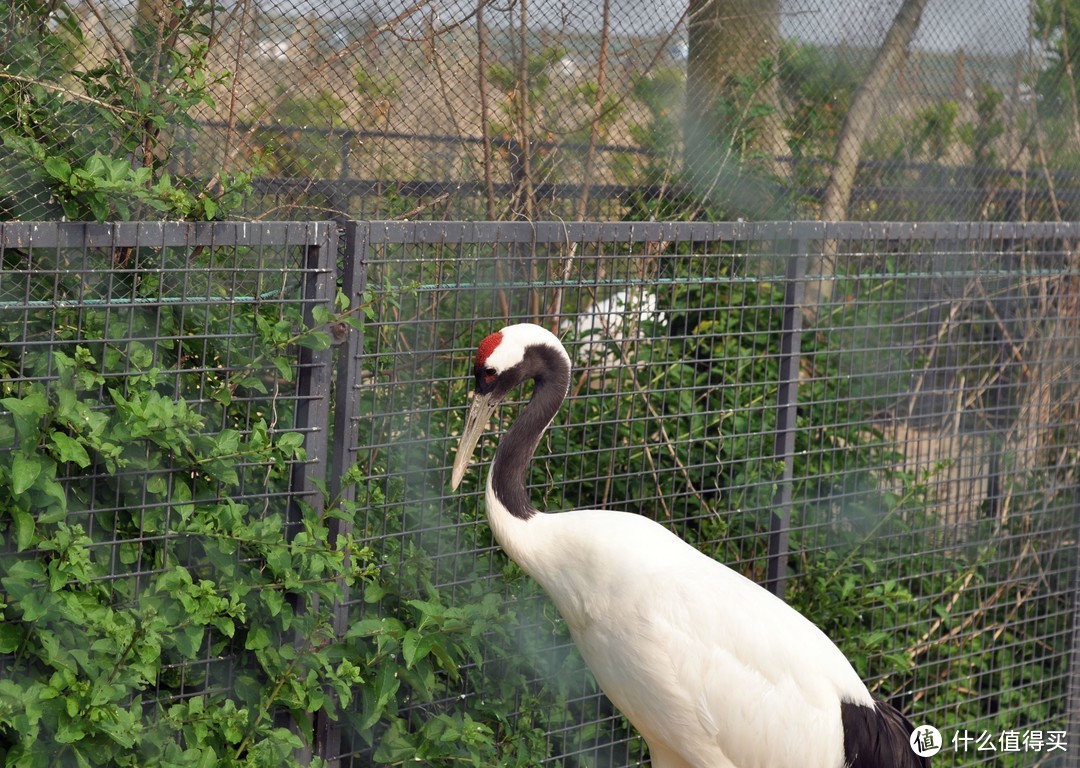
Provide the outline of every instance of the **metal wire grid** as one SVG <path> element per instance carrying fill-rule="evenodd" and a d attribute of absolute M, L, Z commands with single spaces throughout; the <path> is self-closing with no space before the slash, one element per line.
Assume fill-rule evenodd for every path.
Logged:
<path fill-rule="evenodd" d="M 238 455 L 229 462 L 238 479 L 216 494 L 246 508 L 254 516 L 282 513 L 286 521 L 298 498 L 318 507 L 322 500 L 310 479 L 325 474 L 330 370 L 330 354 L 303 349 L 291 353 L 295 376 L 287 380 L 266 351 L 256 318 L 309 320 L 312 307 L 332 300 L 336 229 L 329 224 L 0 224 L 0 308 L 2 389 L 4 397 L 26 397 L 36 387 L 52 388 L 75 360 L 102 374 L 100 384 L 77 395 L 99 413 L 114 413 L 138 389 L 132 382 L 152 380 L 153 395 L 169 403 L 185 402 L 207 436 L 234 429 L 245 441 L 261 423 L 270 433 L 301 431 L 307 458 L 282 467 Z M 174 485 L 186 482 L 184 472 L 150 460 L 150 448 L 127 451 L 113 467 L 103 460 L 74 476 L 57 476 L 68 498 L 68 524 L 84 528 L 95 563 L 104 563 L 114 600 L 136 604 L 142 591 L 179 561 L 204 578 L 214 579 L 190 534 L 174 534 L 169 516 L 180 514 Z M 156 690 L 146 692 L 142 701 L 164 703 L 189 696 L 231 692 L 235 671 L 227 641 L 207 633 L 199 662 L 165 663 Z M 3 451 L 18 445 L 14 434 L 3 434 Z M 157 429 L 168 430 L 168 418 L 160 417 Z M 5 563 L 18 556 L 5 548 Z M 10 657 L 1 656 L 0 667 L 8 668 Z"/>
<path fill-rule="evenodd" d="M 558 700 L 561 711 L 546 713 L 549 764 L 636 765 L 641 745 L 595 688 L 545 599 L 496 552 L 476 503 L 490 445 L 459 496 L 447 493 L 447 469 L 468 388 L 468 362 L 479 338 L 513 318 L 533 317 L 559 329 L 576 364 L 573 395 L 541 447 L 533 493 L 548 509 L 603 504 L 654 515 L 688 539 L 778 590 L 786 583 L 789 596 L 813 606 L 815 580 L 855 558 L 868 591 L 919 580 L 938 589 L 893 597 L 892 613 L 868 609 L 850 626 L 829 627 L 841 642 L 851 629 L 880 630 L 882 641 L 847 652 L 865 658 L 869 680 L 931 723 L 952 707 L 956 690 L 979 710 L 957 727 L 1080 730 L 1075 720 L 1075 659 L 1077 362 L 1075 227 L 994 225 L 618 224 L 355 223 L 348 226 L 342 288 L 373 311 L 363 334 L 349 334 L 339 356 L 331 482 L 355 463 L 362 469 L 357 527 L 392 574 L 422 571 L 432 584 L 464 599 L 495 592 L 517 623 L 518 651 L 464 670 L 460 686 L 424 710 L 482 696 L 484 668 L 510 669 L 524 683 L 516 699 L 499 703 L 506 718 L 535 715 L 535 691 Z M 206 409 L 208 430 L 241 427 L 268 412 L 267 395 L 238 391 L 236 421 L 216 418 L 215 385 L 259 357 L 258 340 L 239 309 L 251 305 L 272 314 L 329 302 L 333 235 L 326 225 L 133 225 L 6 225 L 2 233 L 5 397 L 56 377 L 55 354 L 83 343 L 101 357 L 114 349 L 117 383 L 157 366 L 163 388 Z M 301 385 L 274 390 L 279 427 L 306 430 L 309 460 L 283 485 L 267 485 L 265 466 L 242 466 L 242 498 L 277 508 L 323 473 L 329 407 L 328 358 L 298 359 Z M 153 530 L 154 501 L 131 482 L 123 493 L 102 471 L 88 493 L 87 526 L 136 513 L 138 531 Z M 98 546 L 113 563 L 109 578 L 130 581 L 133 595 L 156 567 L 124 550 L 132 545 L 184 546 L 147 532 L 122 539 L 104 526 Z M 177 666 L 178 685 L 153 692 L 160 699 L 228 689 L 234 669 L 208 646 L 203 663 Z M 828 252 L 839 266 L 811 334 L 798 326 L 799 291 L 815 280 L 800 269 Z M 340 729 L 329 753 L 365 765 L 365 746 Z M 340 610 L 342 625 L 372 608 L 355 594 Z M 887 658 L 910 653 L 915 663 L 901 675 Z M 953 754 L 955 766 L 986 761 L 985 753 Z M 955 574 L 956 552 L 970 553 L 970 571 Z M 779 353 L 768 341 L 777 334 L 790 341 Z"/>
<path fill-rule="evenodd" d="M 1079 409 L 1076 227 L 992 225 L 786 225 L 362 223 L 353 237 L 358 268 L 345 280 L 351 294 L 366 286 L 374 314 L 342 370 L 353 370 L 349 406 L 338 410 L 336 459 L 362 467 L 368 503 L 357 527 L 401 573 L 420 557 L 434 582 L 456 594 L 496 591 L 519 623 L 520 648 L 513 659 L 488 659 L 485 664 L 524 664 L 527 684 L 541 690 L 556 688 L 567 715 L 547 733 L 551 764 L 632 765 L 641 760 L 638 744 L 590 682 L 545 598 L 505 564 L 486 531 L 477 499 L 494 441 L 479 453 L 464 495 L 449 495 L 447 470 L 470 383 L 469 359 L 482 336 L 525 317 L 559 330 L 575 363 L 571 397 L 542 444 L 532 480 L 540 508 L 607 505 L 654 516 L 691 541 L 761 581 L 784 588 L 804 605 L 839 596 L 812 594 L 820 580 L 852 566 L 880 603 L 830 630 L 841 643 L 855 630 L 872 645 L 845 649 L 865 663 L 870 684 L 927 722 L 942 721 L 961 695 L 974 713 L 954 726 L 972 730 L 1075 730 L 1067 709 L 1077 578 L 1075 440 Z M 812 333 L 800 332 L 790 287 L 816 281 L 797 267 L 827 254 L 837 263 L 830 300 L 821 305 Z M 971 765 L 995 759 L 975 750 L 940 755 L 936 764 Z M 769 341 L 777 332 L 801 341 L 778 355 Z M 504 704 L 507 718 L 520 714 L 527 692 Z M 346 740 L 341 750 L 363 764 L 363 748 Z M 959 552 L 967 552 L 971 567 L 956 574 Z M 466 685 L 459 695 L 485 696 Z"/>
<path fill-rule="evenodd" d="M 922 630 L 912 637 L 913 675 L 905 686 L 913 702 L 932 699 L 947 685 L 963 678 L 968 702 L 977 702 L 980 714 L 959 725 L 975 732 L 988 728 L 979 717 L 996 718 L 997 730 L 1049 728 L 1047 702 L 1062 693 L 1047 693 L 1031 670 L 1063 669 L 1058 653 L 1066 649 L 1075 569 L 1076 500 L 1071 466 L 1060 464 L 1077 420 L 1075 255 L 1068 231 L 941 227 L 919 235 L 917 249 L 898 248 L 895 242 L 856 240 L 857 232 L 841 247 L 856 279 L 841 278 L 828 332 L 843 335 L 840 372 L 871 419 L 848 425 L 883 449 L 878 490 L 868 492 L 849 477 L 830 479 L 825 487 L 830 497 L 823 517 L 809 516 L 796 536 L 807 557 L 828 549 L 837 524 L 865 526 L 876 544 L 872 551 L 881 581 L 909 578 L 912 554 L 918 553 L 918 567 L 945 574 L 959 547 L 965 548 L 972 564 L 945 587 L 953 604 L 940 618 L 939 633 Z M 935 509 L 935 516 L 883 537 L 865 504 L 898 504 L 917 499 Z M 914 594 L 908 609 L 913 618 L 941 608 L 940 595 Z M 1028 647 L 1024 640 L 1043 631 L 1060 640 Z M 838 456 L 859 448 L 855 441 L 825 448 Z M 879 616 L 867 616 L 876 628 L 895 633 Z M 931 722 L 945 710 L 940 704 L 923 715 Z M 989 760 L 988 753 L 973 753 L 956 759 Z M 1008 705 L 1029 694 L 1028 706 Z M 878 681 L 895 690 L 896 679 Z M 887 451 L 903 454 L 888 462 Z"/>

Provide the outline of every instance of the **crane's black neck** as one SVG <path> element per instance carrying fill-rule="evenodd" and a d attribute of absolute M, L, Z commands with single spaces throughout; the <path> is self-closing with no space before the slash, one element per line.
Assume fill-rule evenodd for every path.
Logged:
<path fill-rule="evenodd" d="M 492 488 L 496 497 L 513 516 L 527 521 L 539 511 L 531 504 L 526 484 L 526 476 L 538 443 L 566 397 L 570 379 L 570 364 L 564 352 L 546 345 L 535 345 L 527 348 L 522 362 L 518 367 L 519 382 L 532 377 L 535 383 L 530 401 L 498 444 L 492 470 Z"/>

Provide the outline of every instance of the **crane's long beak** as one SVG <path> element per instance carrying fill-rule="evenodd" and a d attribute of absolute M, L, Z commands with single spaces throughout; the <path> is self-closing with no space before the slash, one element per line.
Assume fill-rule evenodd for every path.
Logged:
<path fill-rule="evenodd" d="M 485 395 L 476 392 L 467 415 L 452 469 L 451 488 L 456 489 L 459 485 L 468 467 L 476 446 L 487 426 L 492 415 L 500 403 L 500 399 L 489 393 Z"/>

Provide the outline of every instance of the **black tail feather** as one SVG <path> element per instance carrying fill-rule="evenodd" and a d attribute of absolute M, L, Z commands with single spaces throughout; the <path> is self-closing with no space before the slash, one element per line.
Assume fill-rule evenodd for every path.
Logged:
<path fill-rule="evenodd" d="M 874 707 L 846 702 L 841 702 L 841 710 L 844 739 L 845 767 L 850 768 L 930 768 L 930 758 L 917 755 L 910 743 L 914 727 L 899 711 L 887 702 L 878 700 Z"/>

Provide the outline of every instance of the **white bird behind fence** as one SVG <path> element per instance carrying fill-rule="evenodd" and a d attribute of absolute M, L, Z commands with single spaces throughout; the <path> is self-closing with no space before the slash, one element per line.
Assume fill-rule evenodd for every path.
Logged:
<path fill-rule="evenodd" d="M 693 548 L 658 523 L 639 515 L 595 508 L 543 514 L 531 504 L 524 480 L 536 447 L 569 391 L 571 361 L 558 339 L 540 325 L 522 324 L 505 327 L 481 341 L 475 360 L 476 389 L 453 466 L 452 485 L 457 489 L 489 419 L 505 396 L 528 378 L 535 381 L 531 400 L 499 442 L 486 486 L 486 510 L 495 538 L 506 553 L 546 590 L 568 626 L 573 640 L 605 693 L 647 741 L 653 768 L 928 768 L 930 759 L 921 757 L 909 745 L 913 727 L 895 707 L 874 698 L 840 650 L 813 623 L 765 589 Z"/>
<path fill-rule="evenodd" d="M 666 325 L 666 315 L 658 309 L 658 299 L 654 293 L 637 288 L 618 291 L 604 299 L 590 302 L 575 318 L 564 320 L 560 325 L 560 330 L 579 343 L 575 354 L 576 362 L 585 365 L 599 365 L 612 366 L 620 359 L 616 351 L 621 344 L 628 341 L 638 341 L 646 338 L 646 330 L 649 324 Z"/>

